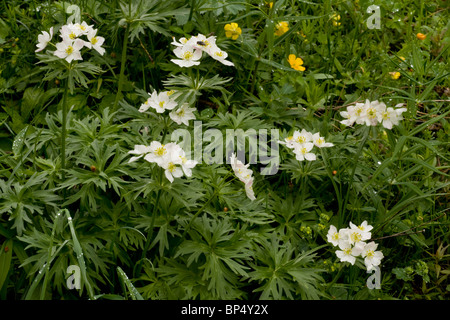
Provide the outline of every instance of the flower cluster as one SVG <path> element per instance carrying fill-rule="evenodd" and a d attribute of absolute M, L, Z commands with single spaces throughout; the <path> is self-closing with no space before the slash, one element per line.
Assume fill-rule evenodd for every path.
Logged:
<path fill-rule="evenodd" d="M 200 60 L 202 57 L 204 52 L 214 59 L 228 66 L 234 66 L 234 64 L 227 60 L 228 54 L 216 45 L 216 37 L 214 36 L 207 37 L 201 33 L 196 36 L 193 36 L 188 39 L 183 37 L 177 42 L 174 37 L 171 44 L 176 46 L 174 53 L 178 59 L 172 59 L 170 60 L 181 67 L 189 67 L 200 64 Z"/>
<path fill-rule="evenodd" d="M 83 21 L 82 23 L 70 23 L 62 26 L 59 31 L 61 39 L 61 41 L 55 45 L 56 49 L 53 54 L 58 57 L 66 60 L 69 64 L 74 60 L 82 60 L 81 51 L 84 47 L 96 50 L 101 55 L 105 54 L 105 50 L 102 46 L 105 40 L 102 36 L 97 36 L 97 30 Z M 39 52 L 45 49 L 52 39 L 53 37 L 53 27 L 51 27 L 49 32 L 43 31 L 38 37 L 38 43 L 35 52 Z"/>
<path fill-rule="evenodd" d="M 368 126 L 375 126 L 379 123 L 382 123 L 383 127 L 387 129 L 392 129 L 393 125 L 398 125 L 399 121 L 403 119 L 402 113 L 406 111 L 406 108 L 400 108 L 403 104 L 401 103 L 396 105 L 395 108 L 387 107 L 383 102 L 366 100 L 365 103 L 357 103 L 353 106 L 349 106 L 346 111 L 340 112 L 340 115 L 346 119 L 339 122 L 347 126 L 352 126 L 354 123 L 359 124 L 364 124 Z"/>
<path fill-rule="evenodd" d="M 358 256 L 364 257 L 364 263 L 368 271 L 371 270 L 373 266 L 378 266 L 383 258 L 383 253 L 380 251 L 376 251 L 378 245 L 373 241 L 366 243 L 365 241 L 371 238 L 371 231 L 373 227 L 367 224 L 365 220 L 361 225 L 357 226 L 351 222 L 349 224 L 350 228 L 341 228 L 339 232 L 335 226 L 331 225 L 327 235 L 327 241 L 338 247 L 341 249 L 336 251 L 336 255 L 340 260 L 342 262 L 348 262 L 354 264 Z"/>
<path fill-rule="evenodd" d="M 230 158 L 231 165 L 234 172 L 236 176 L 240 181 L 244 183 L 247 197 L 252 201 L 256 199 L 253 189 L 253 184 L 254 178 L 252 177 L 253 173 L 251 169 L 248 169 L 249 165 L 249 164 L 245 165 L 239 160 L 237 158 L 235 154 L 233 153 Z"/>
<path fill-rule="evenodd" d="M 190 122 L 188 121 L 196 118 L 193 112 L 196 111 L 196 108 L 190 108 L 188 103 L 185 103 L 176 109 L 175 108 L 179 105 L 175 100 L 177 94 L 174 90 L 158 92 L 155 90 L 150 94 L 149 92 L 150 97 L 140 106 L 139 110 L 142 114 L 142 112 L 146 112 L 149 108 L 153 108 L 158 113 L 163 113 L 167 110 L 173 110 L 169 113 L 169 117 L 175 122 L 180 125 L 182 123 L 188 126 Z"/>
<path fill-rule="evenodd" d="M 314 146 L 320 148 L 327 147 L 331 147 L 335 145 L 333 143 L 325 142 L 324 138 L 320 136 L 320 133 L 311 133 L 302 128 L 302 132 L 296 130 L 292 136 L 285 138 L 285 141 L 278 141 L 278 143 L 286 145 L 288 148 L 292 149 L 295 155 L 297 160 L 302 161 L 306 160 L 311 161 L 316 160 L 316 155 L 311 152 Z"/>
<path fill-rule="evenodd" d="M 165 145 L 157 141 L 153 141 L 149 146 L 141 145 L 135 145 L 135 149 L 128 152 L 132 154 L 136 155 L 130 158 L 129 163 L 133 162 L 142 157 L 147 161 L 151 163 L 155 163 L 166 171 L 164 172 L 167 179 L 172 183 L 175 178 L 183 177 L 183 173 L 188 177 L 192 176 L 192 168 L 196 167 L 197 161 L 187 159 L 185 151 L 176 143 L 169 143 Z"/>

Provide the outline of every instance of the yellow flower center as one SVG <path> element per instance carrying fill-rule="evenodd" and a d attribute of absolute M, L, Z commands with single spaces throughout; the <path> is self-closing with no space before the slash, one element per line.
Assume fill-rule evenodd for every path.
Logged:
<path fill-rule="evenodd" d="M 361 241 L 362 236 L 358 232 L 354 232 L 351 234 L 351 238 L 353 242 L 357 242 Z"/>
<path fill-rule="evenodd" d="M 171 173 L 176 169 L 176 165 L 171 162 L 168 164 L 168 169 L 170 173 L 171 171 Z"/>
<path fill-rule="evenodd" d="M 369 250 L 366 252 L 366 256 L 369 258 L 372 258 L 374 255 L 374 251 L 373 250 Z"/>
<path fill-rule="evenodd" d="M 91 40 L 91 42 L 94 46 L 98 41 L 97 37 L 93 37 Z"/>
<path fill-rule="evenodd" d="M 183 54 L 183 58 L 184 60 L 188 60 L 192 59 L 193 55 L 193 53 L 189 51 L 188 51 Z"/>
<path fill-rule="evenodd" d="M 159 156 L 163 156 L 166 152 L 166 150 L 164 146 L 164 145 L 156 149 L 155 154 Z"/>
<path fill-rule="evenodd" d="M 70 39 L 74 40 L 76 38 L 76 34 L 75 36 L 74 32 L 73 32 L 69 34 Z"/>
<path fill-rule="evenodd" d="M 164 108 L 165 101 L 160 101 L 159 104 L 160 107 L 163 108 Z"/>
<path fill-rule="evenodd" d="M 65 51 L 67 54 L 68 55 L 72 54 L 74 50 L 72 46 L 68 46 Z"/>
<path fill-rule="evenodd" d="M 347 248 L 342 251 L 347 255 L 351 255 L 352 248 L 351 250 L 351 248 Z"/>

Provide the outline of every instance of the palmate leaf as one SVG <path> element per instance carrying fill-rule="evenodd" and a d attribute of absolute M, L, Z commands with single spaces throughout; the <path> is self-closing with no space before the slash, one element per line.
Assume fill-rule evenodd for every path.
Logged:
<path fill-rule="evenodd" d="M 119 23 L 120 26 L 128 22 L 129 26 L 129 36 L 131 43 L 136 38 L 145 33 L 147 28 L 151 30 L 169 37 L 171 36 L 165 27 L 165 26 L 170 18 L 175 17 L 179 18 L 189 14 L 189 9 L 184 7 L 180 8 L 173 8 L 173 4 L 170 1 L 166 2 L 151 0 L 135 0 L 127 3 L 120 3 L 120 13 L 117 15 L 122 18 Z"/>
<path fill-rule="evenodd" d="M 313 251 L 320 249 L 318 248 L 308 252 L 301 253 L 295 258 L 295 250 L 290 242 L 284 242 L 280 241 L 277 233 L 273 232 L 269 240 L 261 238 L 259 241 L 260 247 L 255 242 L 255 250 L 256 256 L 255 262 L 249 263 L 255 271 L 249 272 L 249 276 L 252 281 L 257 281 L 261 286 L 253 291 L 256 292 L 261 292 L 260 299 L 274 299 L 276 300 L 286 298 L 293 299 L 297 298 L 297 292 L 302 298 L 309 299 L 316 299 L 320 296 L 319 285 L 321 278 L 319 274 L 322 270 L 309 267 L 313 260 L 314 255 Z"/>
<path fill-rule="evenodd" d="M 195 220 L 189 233 L 193 240 L 186 240 L 181 243 L 175 256 L 174 257 L 188 255 L 187 261 L 187 265 L 197 267 L 202 276 L 202 280 L 207 281 L 208 285 L 207 288 L 214 297 L 222 299 L 230 299 L 238 297 L 242 294 L 239 289 L 239 276 L 246 276 L 248 267 L 242 264 L 244 261 L 250 259 L 249 244 L 246 238 L 244 229 L 236 229 L 229 219 L 211 219 L 205 215 Z"/>
<path fill-rule="evenodd" d="M 45 206 L 51 206 L 56 207 L 60 197 L 54 193 L 54 190 L 40 190 L 43 183 L 47 177 L 47 173 L 36 173 L 30 177 L 27 182 L 23 184 L 11 181 L 7 182 L 0 180 L 0 213 L 9 213 L 9 220 L 14 222 L 12 228 L 16 228 L 18 235 L 21 235 L 25 229 L 25 222 L 32 223 L 30 215 L 37 213 L 41 215 L 43 214 Z"/>

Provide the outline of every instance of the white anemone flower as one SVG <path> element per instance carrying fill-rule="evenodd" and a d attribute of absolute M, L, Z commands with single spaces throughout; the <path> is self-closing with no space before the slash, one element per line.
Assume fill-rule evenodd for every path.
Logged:
<path fill-rule="evenodd" d="M 312 135 L 312 140 L 315 146 L 319 148 L 327 147 L 331 147 L 335 145 L 333 143 L 325 142 L 325 140 L 324 138 L 320 136 L 320 133 L 316 133 Z"/>
<path fill-rule="evenodd" d="M 166 145 L 162 144 L 161 143 L 157 141 L 153 141 L 150 145 L 150 152 L 145 155 L 144 159 L 149 162 L 153 163 L 157 163 L 160 167 L 162 163 L 166 162 L 166 158 L 168 157 L 170 149 L 173 145 L 170 143 Z"/>
<path fill-rule="evenodd" d="M 338 231 L 336 227 L 334 225 L 330 225 L 330 228 L 327 234 L 327 241 L 333 244 L 333 246 L 338 246 L 340 242 L 344 241 L 348 241 L 348 228 L 343 228 Z"/>
<path fill-rule="evenodd" d="M 365 221 L 359 226 L 357 226 L 351 222 L 349 223 L 350 227 L 349 234 L 349 241 L 351 244 L 355 244 L 364 241 L 368 240 L 371 238 L 371 234 L 370 229 L 371 231 L 373 227 L 367 224 L 367 221 Z"/>
<path fill-rule="evenodd" d="M 352 265 L 356 262 L 356 257 L 360 255 L 363 249 L 362 244 L 358 244 L 354 246 L 348 241 L 342 241 L 339 243 L 339 247 L 341 250 L 336 250 L 336 256 L 340 259 L 341 263 L 346 261 L 352 264 Z"/>
<path fill-rule="evenodd" d="M 148 147 L 150 146 L 140 145 L 135 145 L 135 146 L 134 150 L 129 151 L 128 153 L 137 155 L 138 156 L 131 157 L 129 161 L 129 163 L 133 162 L 144 156 L 148 153 L 152 152 L 152 148 Z"/>
<path fill-rule="evenodd" d="M 294 151 L 296 155 L 296 159 L 299 161 L 304 161 L 305 159 L 309 161 L 313 161 L 316 160 L 316 155 L 310 152 L 313 148 L 314 144 L 310 142 L 305 143 L 301 144 L 295 146 Z"/>
<path fill-rule="evenodd" d="M 229 61 L 225 59 L 229 56 L 228 55 L 227 53 L 216 46 L 215 46 L 209 49 L 209 55 L 214 59 L 220 62 L 225 65 L 230 66 L 234 66 L 234 63 L 230 61 Z"/>
<path fill-rule="evenodd" d="M 54 53 L 54 55 L 62 59 L 64 59 L 69 63 L 70 63 L 74 60 L 83 60 L 81 56 L 81 52 L 80 51 L 84 46 L 84 41 L 80 39 L 76 39 L 75 41 L 70 40 L 70 38 L 66 38 L 61 42 L 56 44 L 56 49 L 57 49 Z"/>
<path fill-rule="evenodd" d="M 373 101 L 368 104 L 366 103 L 361 117 L 367 126 L 376 126 L 378 123 L 378 116 L 380 112 L 383 107 L 385 108 L 386 107 L 384 103 L 381 103 L 377 101 Z"/>
<path fill-rule="evenodd" d="M 180 46 L 175 49 L 174 50 L 174 54 L 180 59 L 172 59 L 170 60 L 181 67 L 189 67 L 200 64 L 200 60 L 203 54 L 202 50 L 196 49 L 192 46 L 188 45 L 183 45 L 185 46 Z"/>
<path fill-rule="evenodd" d="M 78 29 L 79 31 L 79 36 L 82 35 L 86 35 L 91 31 L 93 30 L 93 27 L 88 25 L 84 20 L 81 24 L 79 23 L 77 23 L 73 24 L 72 28 L 76 30 Z"/>
<path fill-rule="evenodd" d="M 188 103 L 184 103 L 181 107 L 176 110 L 174 110 L 169 113 L 169 117 L 175 122 L 179 125 L 183 123 L 187 126 L 189 125 L 189 120 L 196 119 L 195 115 L 192 113 L 198 109 L 194 108 L 190 108 Z"/>
<path fill-rule="evenodd" d="M 256 199 L 253 189 L 253 180 L 254 182 L 253 174 L 252 170 L 248 168 L 250 164 L 245 165 L 244 163 L 237 159 L 236 155 L 237 154 L 233 153 L 230 158 L 231 165 L 234 172 L 236 176 L 240 181 L 244 183 L 244 186 L 247 197 L 252 201 Z"/>
<path fill-rule="evenodd" d="M 182 169 L 184 173 L 187 177 L 191 177 L 192 175 L 192 170 L 198 163 L 198 162 L 194 160 L 190 160 L 186 158 L 186 156 L 185 151 L 180 148 L 180 149 L 178 152 L 178 157 L 179 157 L 181 161 L 180 164 Z"/>
<path fill-rule="evenodd" d="M 49 31 L 50 32 L 42 31 L 42 34 L 38 35 L 38 43 L 36 46 L 38 49 L 35 50 L 35 52 L 39 52 L 46 48 L 46 47 L 51 40 L 53 36 L 53 27 L 51 27 Z"/>
<path fill-rule="evenodd" d="M 166 156 L 162 158 L 163 162 L 157 163 L 165 170 L 164 172 L 167 179 L 173 184 L 174 178 L 178 178 L 183 176 L 183 172 L 181 164 L 182 164 L 182 160 L 179 153 L 183 150 L 175 143 L 169 143 L 167 150 L 168 152 Z"/>
<path fill-rule="evenodd" d="M 393 125 L 398 125 L 399 121 L 403 119 L 402 113 L 408 110 L 405 108 L 399 108 L 404 105 L 402 103 L 396 105 L 395 108 L 389 107 L 382 110 L 381 111 L 378 115 L 378 121 L 382 123 L 383 127 L 387 129 L 392 129 Z"/>
<path fill-rule="evenodd" d="M 303 128 L 301 132 L 297 130 L 294 132 L 293 137 L 294 142 L 300 145 L 313 141 L 312 134 L 304 129 Z"/>
<path fill-rule="evenodd" d="M 253 178 L 246 183 L 245 184 L 244 186 L 247 197 L 252 201 L 254 201 L 256 199 L 253 188 Z"/>
<path fill-rule="evenodd" d="M 172 110 L 179 104 L 170 98 L 170 91 L 165 91 L 159 93 L 159 95 L 155 89 L 151 95 L 148 101 L 149 106 L 155 109 L 157 113 L 162 113 L 166 111 L 167 110 Z"/>
<path fill-rule="evenodd" d="M 364 258 L 364 262 L 366 266 L 367 270 L 371 270 L 373 266 L 378 266 L 381 262 L 384 256 L 382 252 L 380 251 L 376 251 L 378 244 L 372 241 L 372 242 L 367 243 L 364 247 L 360 255 Z"/>
<path fill-rule="evenodd" d="M 87 34 L 87 37 L 89 41 L 87 45 L 89 48 L 93 48 L 95 50 L 101 55 L 103 55 L 105 52 L 106 51 L 102 46 L 105 40 L 105 38 L 96 35 L 97 33 L 97 29 L 90 29 Z"/>

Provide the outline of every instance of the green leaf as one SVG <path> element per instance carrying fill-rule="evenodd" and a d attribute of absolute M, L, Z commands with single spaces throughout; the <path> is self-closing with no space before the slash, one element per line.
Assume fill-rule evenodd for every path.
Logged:
<path fill-rule="evenodd" d="M 0 290 L 1 290 L 9 272 L 11 264 L 13 248 L 13 241 L 14 240 L 10 239 L 6 241 L 5 241 L 0 249 Z"/>
<path fill-rule="evenodd" d="M 135 300 L 144 300 L 140 293 L 137 290 L 128 278 L 124 271 L 119 267 L 117 267 L 117 272 L 119 276 L 122 281 L 126 286 L 127 287 L 132 299 Z"/>

